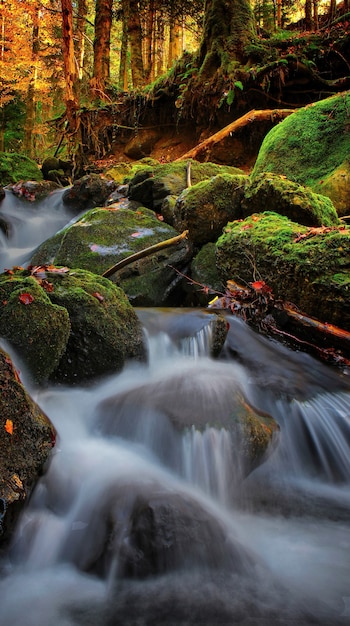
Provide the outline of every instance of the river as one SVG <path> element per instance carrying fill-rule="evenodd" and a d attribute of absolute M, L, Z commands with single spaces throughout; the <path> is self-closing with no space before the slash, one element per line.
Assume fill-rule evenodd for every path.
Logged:
<path fill-rule="evenodd" d="M 83 387 L 33 387 L 19 362 L 20 371 L 31 395 L 53 421 L 59 436 L 46 470 L 20 520 L 11 546 L 0 565 L 0 626 L 178 626 L 242 624 L 246 626 L 329 625 L 350 624 L 350 396 L 347 375 L 255 333 L 240 320 L 227 315 L 230 327 L 221 359 L 208 358 L 209 326 L 201 310 L 139 309 L 138 314 L 144 326 L 149 355 L 148 364 L 129 365 L 120 373 Z M 266 461 L 246 477 L 242 476 L 239 453 L 233 454 L 224 430 L 208 427 L 203 433 L 193 429 L 180 436 L 166 419 L 167 402 L 196 414 L 213 401 L 213 423 L 227 384 L 237 389 L 256 407 L 271 414 L 281 427 L 278 442 Z M 26 263 L 33 248 L 68 222 L 71 217 L 63 208 L 58 191 L 43 202 L 29 204 L 7 193 L 0 210 L 11 222 L 10 236 L 1 240 L 1 263 L 3 268 Z M 159 399 L 156 410 L 149 409 L 155 396 Z"/>

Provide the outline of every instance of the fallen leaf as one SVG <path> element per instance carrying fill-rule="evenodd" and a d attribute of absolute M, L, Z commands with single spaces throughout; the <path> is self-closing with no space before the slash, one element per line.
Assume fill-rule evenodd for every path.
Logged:
<path fill-rule="evenodd" d="M 34 301 L 34 297 L 29 293 L 23 293 L 19 295 L 19 300 L 22 304 L 26 305 L 30 304 Z"/>
<path fill-rule="evenodd" d="M 5 424 L 5 428 L 6 432 L 10 434 L 11 436 L 13 433 L 13 422 L 11 420 L 7 419 Z"/>

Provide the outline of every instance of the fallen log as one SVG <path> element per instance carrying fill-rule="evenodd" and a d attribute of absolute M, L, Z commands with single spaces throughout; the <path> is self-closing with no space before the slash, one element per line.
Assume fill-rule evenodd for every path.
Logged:
<path fill-rule="evenodd" d="M 178 244 L 181 240 L 186 239 L 189 231 L 187 230 L 179 235 L 169 239 L 160 242 L 137 252 L 121 260 L 114 265 L 103 273 L 102 276 L 108 278 L 115 273 L 124 267 L 140 259 L 155 253 L 168 247 Z"/>
<path fill-rule="evenodd" d="M 243 286 L 230 279 L 227 283 L 226 292 L 215 298 L 209 304 L 209 308 L 228 309 L 235 315 L 244 319 L 247 323 L 266 335 L 279 337 L 291 347 L 301 349 L 310 353 L 324 361 L 349 368 L 350 364 L 350 332 L 334 325 L 309 316 L 289 303 L 273 297 L 272 291 L 264 281 L 259 281 Z"/>
<path fill-rule="evenodd" d="M 295 109 L 269 109 L 267 110 L 252 110 L 203 141 L 180 157 L 175 160 L 175 162 L 196 157 L 202 152 L 207 150 L 224 139 L 229 135 L 254 122 L 267 121 L 272 121 L 276 123 L 280 122 L 291 114 L 295 112 Z"/>

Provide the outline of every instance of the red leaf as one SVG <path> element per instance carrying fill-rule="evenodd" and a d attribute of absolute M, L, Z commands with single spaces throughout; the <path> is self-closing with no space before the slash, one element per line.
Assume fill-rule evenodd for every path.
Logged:
<path fill-rule="evenodd" d="M 131 236 L 136 238 L 142 236 L 142 233 L 140 232 L 135 232 L 131 234 Z"/>
<path fill-rule="evenodd" d="M 19 301 L 23 304 L 27 305 L 32 303 L 34 301 L 34 297 L 29 293 L 21 293 L 19 297 Z"/>
<path fill-rule="evenodd" d="M 260 291 L 266 293 L 271 293 L 272 291 L 272 289 L 263 281 L 256 281 L 252 283 L 251 282 L 251 287 L 256 291 Z"/>
<path fill-rule="evenodd" d="M 8 434 L 12 435 L 13 433 L 13 422 L 11 420 L 7 419 L 5 425 L 5 429 Z"/>

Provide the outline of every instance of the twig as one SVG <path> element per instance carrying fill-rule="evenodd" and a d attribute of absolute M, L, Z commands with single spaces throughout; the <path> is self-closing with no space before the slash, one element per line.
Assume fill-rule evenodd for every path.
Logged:
<path fill-rule="evenodd" d="M 148 247 L 129 256 L 123 259 L 107 270 L 101 276 L 108 278 L 115 273 L 124 267 L 137 260 L 143 258 L 168 247 L 178 244 L 182 240 L 187 238 L 189 230 L 185 230 L 179 235 L 164 241 L 158 243 Z"/>

